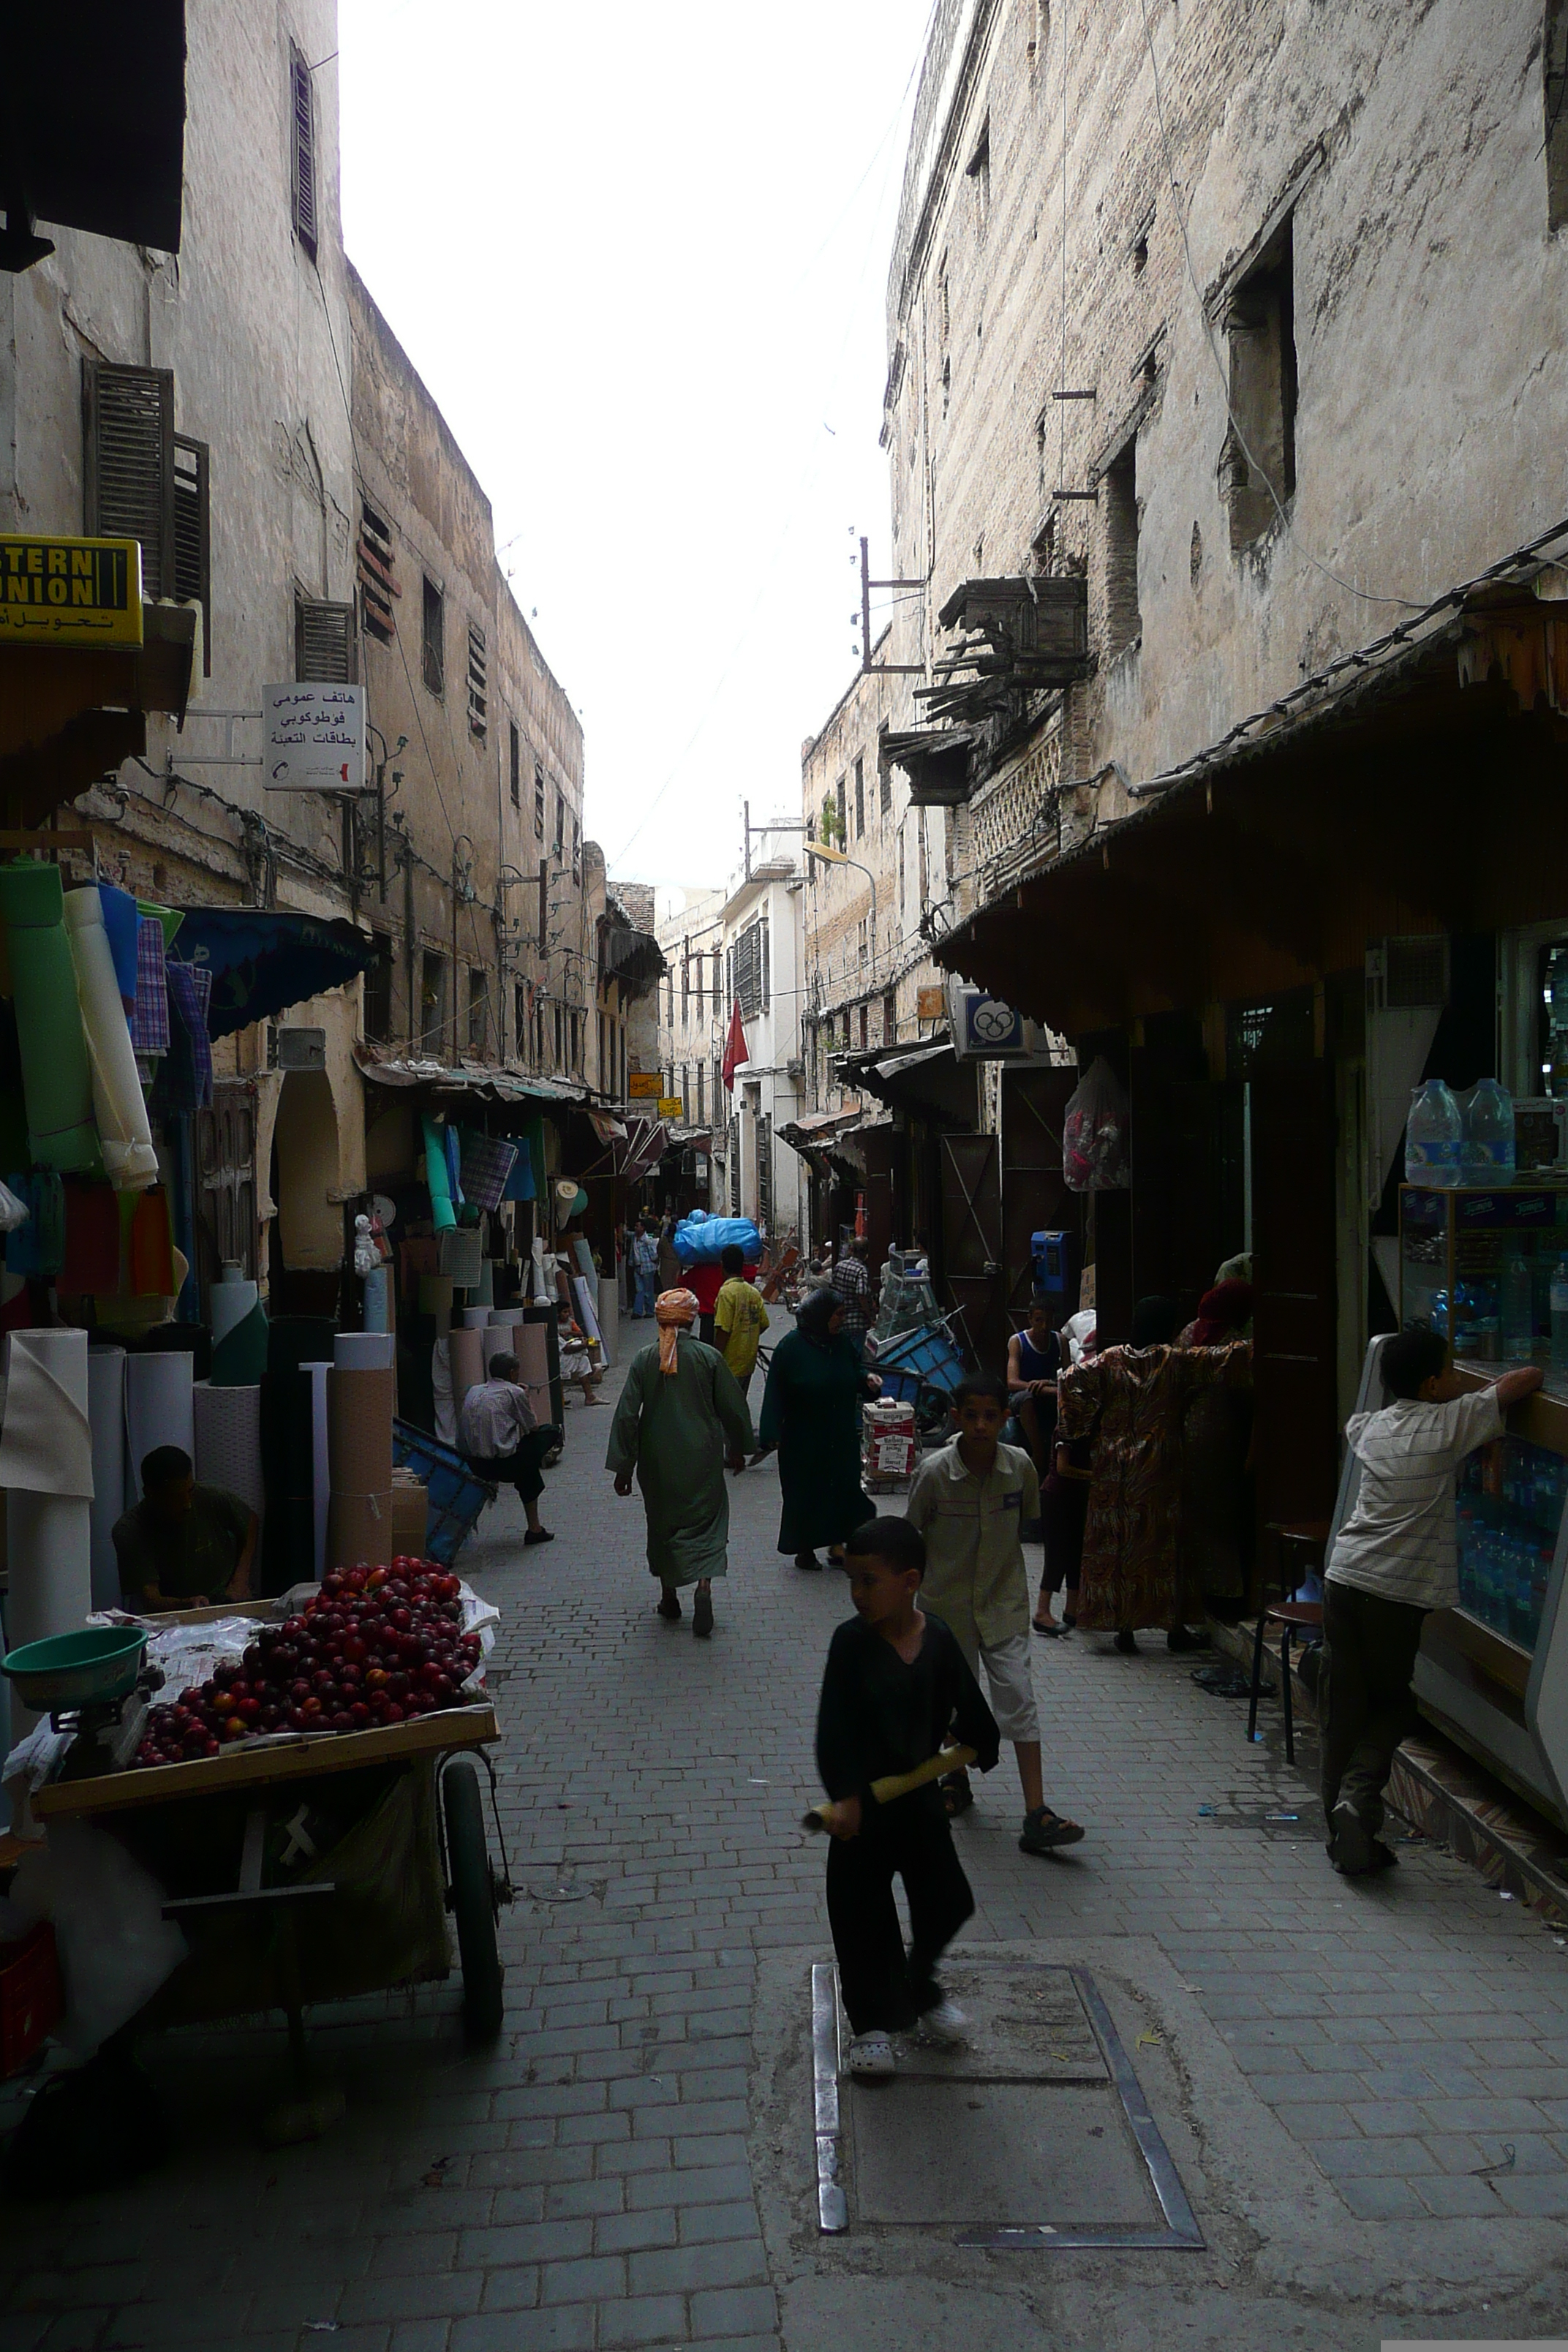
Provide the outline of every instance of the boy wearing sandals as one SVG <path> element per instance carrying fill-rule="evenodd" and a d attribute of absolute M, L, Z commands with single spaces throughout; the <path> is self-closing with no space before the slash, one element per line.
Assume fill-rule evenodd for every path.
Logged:
<path fill-rule="evenodd" d="M 1082 1840 L 1083 1828 L 1056 1813 L 1044 1801 L 1038 1715 L 1033 1689 L 1030 1647 L 1031 1589 L 1022 1545 L 1022 1525 L 1039 1517 L 1039 1480 L 1028 1453 L 998 1442 L 1007 1409 L 1007 1391 L 999 1378 L 977 1373 L 960 1382 L 953 1402 L 954 1439 L 923 1464 L 911 1488 L 906 1516 L 926 1538 L 927 1564 L 921 1595 L 921 1608 L 945 1621 L 976 1678 L 983 1662 L 992 1706 L 1002 1735 L 1015 1746 L 1026 1810 L 1018 1847 L 1026 1853 L 1045 1854 Z M 972 1801 L 966 1777 L 957 1774 L 947 1787 L 950 1812 L 960 1812 Z"/>

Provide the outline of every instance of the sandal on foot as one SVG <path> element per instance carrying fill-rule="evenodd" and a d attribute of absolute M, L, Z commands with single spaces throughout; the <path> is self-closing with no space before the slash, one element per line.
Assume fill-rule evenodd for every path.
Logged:
<path fill-rule="evenodd" d="M 798 1570 L 821 1572 L 822 1563 L 814 1552 L 802 1550 L 795 1555 L 794 1563 Z"/>
<path fill-rule="evenodd" d="M 694 1600 L 692 1628 L 694 1637 L 708 1638 L 713 1631 L 714 1616 L 711 1592 L 699 1590 Z"/>
<path fill-rule="evenodd" d="M 1018 1843 L 1020 1851 L 1029 1853 L 1046 1853 L 1081 1841 L 1085 1833 L 1081 1826 L 1058 1814 L 1048 1806 L 1043 1806 L 1026 1813 Z"/>
<path fill-rule="evenodd" d="M 670 1622 L 679 1621 L 683 1613 L 678 1592 L 671 1589 L 665 1589 L 658 1605 L 658 1613 L 664 1619 Z"/>

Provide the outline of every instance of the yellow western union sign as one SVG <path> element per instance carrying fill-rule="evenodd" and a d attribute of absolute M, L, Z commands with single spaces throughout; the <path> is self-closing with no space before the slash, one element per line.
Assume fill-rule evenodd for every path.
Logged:
<path fill-rule="evenodd" d="M 136 541 L 71 538 L 27 538 L 0 535 L 0 645 L 26 643 L 68 646 L 139 647 L 143 643 L 141 549 Z"/>

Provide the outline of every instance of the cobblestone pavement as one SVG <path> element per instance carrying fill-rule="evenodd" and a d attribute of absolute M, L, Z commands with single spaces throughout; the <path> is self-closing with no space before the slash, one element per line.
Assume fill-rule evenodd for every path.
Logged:
<path fill-rule="evenodd" d="M 321 2336 L 353 2352 L 511 2352 L 657 2344 L 742 2352 L 882 2340 L 869 2319 L 846 2327 L 834 2251 L 762 2227 L 759 2186 L 810 2171 L 810 2140 L 774 2145 L 752 2128 L 754 2027 L 781 2033 L 825 1941 L 820 1847 L 799 1832 L 819 1664 L 846 1597 L 837 1576 L 803 1577 L 773 1550 L 779 1493 L 771 1465 L 734 1480 L 731 1565 L 710 1643 L 655 1619 L 637 1502 L 617 1502 L 601 1465 L 609 1412 L 577 1406 L 544 1505 L 559 1540 L 524 1552 L 516 1505 L 498 1505 L 462 1565 L 504 1615 L 490 1674 L 504 1727 L 500 1801 L 520 1900 L 503 1918 L 509 2016 L 492 2051 L 465 2049 L 450 1988 L 322 2013 L 313 2047 L 348 2090 L 348 2116 L 321 2143 L 265 2156 L 251 2126 L 283 2050 L 278 2030 L 163 2037 L 151 2053 L 183 2120 L 176 2158 L 128 2190 L 0 2213 L 0 2352 L 121 2352 L 201 2342 L 292 2352 Z M 1080 1637 L 1036 1646 L 1051 1799 L 1091 1831 L 1072 1859 L 1043 1864 L 1019 1855 L 1010 1764 L 989 1778 L 958 1834 L 981 1907 L 969 1936 L 1005 1942 L 1152 1937 L 1238 2068 L 1229 2106 L 1277 2125 L 1309 2173 L 1329 2227 L 1309 2256 L 1240 2189 L 1230 2215 L 1205 2213 L 1215 2256 L 1082 2262 L 1100 2330 L 1086 2333 L 1063 2268 L 977 2256 L 887 2335 L 889 2343 L 1378 2343 L 1367 2311 L 1445 2310 L 1408 2334 L 1487 2336 L 1486 2307 L 1506 2281 L 1512 2320 L 1545 2324 L 1568 2313 L 1557 2267 L 1568 2200 L 1568 1954 L 1556 1934 L 1443 1854 L 1412 1843 L 1386 1880 L 1356 1888 L 1329 1872 L 1307 1783 L 1266 1744 L 1246 1745 L 1244 1706 L 1206 1696 L 1161 1645 L 1132 1660 Z M 1268 2299 L 1247 2319 L 1237 2292 Z"/>

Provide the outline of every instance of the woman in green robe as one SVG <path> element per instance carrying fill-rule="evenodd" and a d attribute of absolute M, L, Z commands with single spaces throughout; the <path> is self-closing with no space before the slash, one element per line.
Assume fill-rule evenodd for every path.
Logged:
<path fill-rule="evenodd" d="M 798 1310 L 795 1330 L 780 1341 L 773 1355 L 761 1418 L 761 1446 L 778 1449 L 783 1507 L 777 1549 L 794 1554 L 797 1569 L 820 1570 L 816 1545 L 827 1542 L 837 1557 L 847 1535 L 876 1514 L 860 1484 L 859 1402 L 879 1391 L 880 1382 L 865 1373 L 857 1346 L 842 1333 L 843 1300 L 826 1288 L 810 1295 Z"/>
<path fill-rule="evenodd" d="M 741 1469 L 752 1444 L 752 1422 L 743 1395 L 720 1353 L 689 1334 L 700 1309 L 694 1293 L 677 1289 L 660 1294 L 654 1307 L 660 1336 L 632 1358 L 612 1424 L 606 1461 L 619 1496 L 629 1496 L 635 1472 L 647 1515 L 648 1568 L 662 1584 L 658 1613 L 668 1621 L 681 1618 L 679 1587 L 695 1582 L 693 1633 L 706 1638 L 713 1626 L 710 1579 L 726 1574 L 729 1507 L 723 1468 Z"/>

